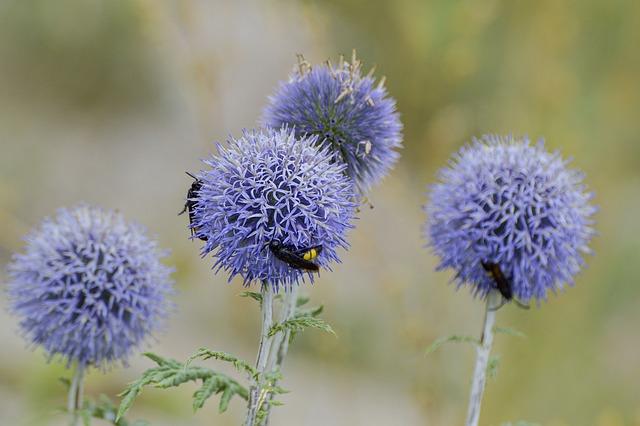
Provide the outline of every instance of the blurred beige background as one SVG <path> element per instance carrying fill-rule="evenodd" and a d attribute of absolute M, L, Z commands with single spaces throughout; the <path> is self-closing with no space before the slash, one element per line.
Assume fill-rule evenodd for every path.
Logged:
<path fill-rule="evenodd" d="M 202 344 L 253 360 L 257 349 L 258 312 L 253 302 L 237 297 L 243 287 L 211 272 L 212 259 L 200 260 L 198 243 L 188 241 L 185 216 L 177 217 L 190 181 L 183 171 L 196 170 L 215 142 L 254 126 L 268 94 L 289 71 L 298 52 L 315 62 L 357 49 L 365 64 L 386 75 L 389 92 L 397 98 L 407 137 L 399 166 L 370 197 L 376 208 L 363 210 L 343 263 L 304 291 L 326 307 L 326 316 L 339 338 L 309 330 L 295 344 L 285 367 L 286 406 L 274 409 L 273 425 L 455 425 L 463 422 L 474 355 L 472 347 L 452 344 L 425 358 L 424 349 L 437 337 L 453 333 L 478 334 L 483 304 L 447 285 L 450 272 L 433 272 L 437 261 L 424 246 L 421 234 L 426 187 L 451 153 L 475 135 L 492 132 L 547 138 L 547 146 L 575 159 L 573 165 L 585 171 L 600 209 L 590 265 L 577 279 L 577 285 L 537 309 L 522 311 L 510 306 L 500 311 L 497 324 L 523 330 L 527 339 L 498 335 L 494 353 L 501 356 L 499 375 L 488 383 L 481 425 L 498 425 L 523 419 L 545 425 L 640 426 L 640 288 L 638 280 L 640 260 L 640 151 L 638 114 L 640 110 L 640 1 L 465 1 L 261 0 L 217 1 L 2 0 L 0 4 L 0 262 L 4 267 L 28 230 L 60 207 L 85 201 L 120 210 L 148 227 L 173 254 L 168 261 L 177 267 L 177 310 L 166 333 L 146 349 L 183 360 Z M 17 333 L 17 320 L 7 314 L 4 294 L 0 299 L 0 425 L 65 425 L 66 417 L 55 410 L 64 404 L 64 390 L 56 378 L 67 374 L 60 364 L 46 364 L 42 352 L 29 350 Z M 226 415 L 218 415 L 215 399 L 194 416 L 190 399 L 196 385 L 168 391 L 146 390 L 133 407 L 131 418 L 144 418 L 156 425 L 234 425 L 244 416 L 244 404 L 235 399 Z M 114 396 L 151 363 L 135 355 L 129 368 L 88 375 L 87 394 Z"/>

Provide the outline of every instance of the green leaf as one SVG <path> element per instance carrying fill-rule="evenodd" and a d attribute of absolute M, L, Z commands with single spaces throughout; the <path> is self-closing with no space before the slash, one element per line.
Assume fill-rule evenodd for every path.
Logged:
<path fill-rule="evenodd" d="M 87 410 L 82 410 L 81 409 L 80 414 L 82 418 L 83 426 L 90 426 L 91 422 L 91 416 L 92 418 L 91 412 L 90 412 Z"/>
<path fill-rule="evenodd" d="M 475 345 L 479 345 L 480 343 L 478 339 L 471 336 L 463 335 L 451 335 L 449 336 L 444 336 L 437 339 L 427 348 L 425 352 L 425 356 L 430 354 L 434 352 L 442 346 L 447 343 L 471 343 Z"/>
<path fill-rule="evenodd" d="M 156 354 L 150 352 L 146 352 L 142 355 L 150 359 L 155 362 L 160 366 L 167 365 L 171 364 L 171 362 L 178 362 L 173 360 L 168 360 Z"/>
<path fill-rule="evenodd" d="M 513 328 L 505 327 L 494 327 L 493 331 L 497 334 L 499 333 L 513 336 L 517 337 L 524 338 L 527 336 L 522 332 Z"/>
<path fill-rule="evenodd" d="M 193 407 L 194 411 L 196 411 L 204 406 L 205 401 L 212 395 L 219 390 L 221 386 L 216 377 L 207 377 L 203 382 L 201 387 L 197 390 L 195 392 L 193 396 Z"/>
<path fill-rule="evenodd" d="M 301 316 L 305 316 L 305 315 L 314 317 L 318 317 L 324 310 L 324 306 L 320 304 L 320 306 L 303 311 L 300 311 L 298 315 Z"/>
<path fill-rule="evenodd" d="M 305 296 L 301 296 L 297 298 L 296 302 L 296 306 L 297 308 L 303 306 L 309 302 L 310 300 L 310 298 Z"/>
<path fill-rule="evenodd" d="M 489 359 L 487 367 L 486 373 L 489 378 L 495 378 L 497 375 L 500 362 L 500 357 L 501 356 L 497 355 L 495 356 L 491 356 Z"/>
<path fill-rule="evenodd" d="M 300 314 L 302 315 L 297 315 L 290 319 L 273 325 L 269 331 L 268 336 L 271 337 L 280 332 L 284 332 L 289 331 L 293 334 L 302 331 L 307 328 L 315 328 L 336 335 L 333 329 L 322 319 L 306 314 Z"/>
<path fill-rule="evenodd" d="M 211 359 L 211 358 L 232 363 L 235 368 L 240 372 L 245 372 L 252 378 L 256 378 L 258 374 L 254 367 L 247 362 L 227 353 L 219 351 L 215 351 L 205 348 L 200 348 L 196 353 L 189 357 L 185 364 L 187 367 L 194 360 L 199 358 L 205 360 Z"/>
<path fill-rule="evenodd" d="M 256 301 L 262 306 L 262 302 L 263 298 L 261 293 L 259 292 L 246 291 L 242 293 L 241 292 L 240 297 L 248 297 Z"/>
<path fill-rule="evenodd" d="M 226 411 L 228 407 L 230 401 L 233 395 L 233 393 L 232 389 L 228 388 L 226 388 L 223 392 L 220 398 L 219 407 L 219 413 L 222 413 Z"/>
<path fill-rule="evenodd" d="M 116 421 L 117 423 L 132 405 L 136 397 L 140 394 L 144 387 L 149 386 L 160 388 L 176 387 L 184 383 L 192 381 L 202 381 L 202 386 L 194 393 L 193 410 L 201 408 L 209 397 L 214 394 L 227 392 L 225 405 L 232 396 L 237 395 L 244 399 L 248 399 L 248 390 L 228 376 L 208 368 L 190 365 L 191 359 L 185 364 L 150 353 L 145 353 L 147 357 L 155 362 L 157 366 L 146 370 L 140 378 L 130 384 L 120 395 L 122 399 L 117 412 Z M 226 354 L 219 353 L 230 359 L 234 359 L 244 368 L 236 358 Z"/>
<path fill-rule="evenodd" d="M 132 383 L 124 392 L 122 399 L 116 415 L 116 422 L 120 420 L 133 404 L 134 400 L 141 391 L 142 387 L 148 384 L 141 381 Z"/>

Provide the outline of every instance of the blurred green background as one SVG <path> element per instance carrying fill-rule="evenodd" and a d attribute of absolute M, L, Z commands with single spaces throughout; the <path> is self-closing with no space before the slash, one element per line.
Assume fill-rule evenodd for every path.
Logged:
<path fill-rule="evenodd" d="M 437 262 L 421 238 L 426 187 L 451 153 L 475 135 L 493 132 L 546 138 L 548 148 L 574 158 L 573 166 L 584 170 L 599 207 L 594 253 L 574 287 L 531 312 L 509 306 L 499 311 L 498 324 L 523 330 L 527 338 L 498 335 L 494 353 L 502 356 L 498 376 L 488 382 L 480 424 L 494 426 L 523 419 L 543 425 L 640 425 L 640 286 L 638 281 L 640 260 L 640 80 L 640 1 L 494 1 L 424 0 L 234 1 L 2 0 L 0 6 L 0 263 L 5 266 L 26 232 L 59 207 L 85 201 L 120 210 L 148 227 L 173 254 L 168 261 L 177 267 L 177 310 L 168 327 L 147 349 L 183 360 L 202 344 L 253 360 L 257 349 L 258 311 L 252 302 L 237 296 L 243 287 L 211 272 L 212 259 L 200 260 L 198 243 L 187 240 L 186 217 L 177 217 L 190 181 L 183 171 L 196 170 L 215 142 L 253 126 L 274 84 L 285 78 L 299 52 L 315 63 L 355 48 L 367 66 L 377 65 L 398 105 L 406 131 L 400 165 L 370 196 L 375 209 L 363 209 L 342 264 L 303 290 L 326 307 L 326 316 L 339 338 L 309 330 L 295 344 L 285 367 L 285 406 L 274 411 L 273 425 L 456 425 L 464 422 L 474 351 L 467 345 L 450 345 L 425 358 L 424 349 L 437 337 L 453 333 L 479 334 L 483 304 L 448 284 L 451 272 L 433 272 Z M 65 403 L 64 389 L 56 379 L 68 374 L 60 364 L 47 364 L 41 351 L 30 351 L 17 333 L 17 321 L 2 309 L 0 335 L 0 425 L 64 425 L 67 418 L 55 410 Z M 189 399 L 195 385 L 169 391 L 146 390 L 131 411 L 132 417 L 149 419 L 155 425 L 237 425 L 244 414 L 244 404 L 235 399 L 228 413 L 218 416 L 214 400 L 194 416 Z M 135 355 L 129 368 L 89 374 L 86 393 L 114 395 L 151 363 Z"/>

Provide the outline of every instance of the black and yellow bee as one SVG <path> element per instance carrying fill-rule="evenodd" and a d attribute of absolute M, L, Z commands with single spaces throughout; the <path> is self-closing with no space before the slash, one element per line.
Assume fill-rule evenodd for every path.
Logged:
<path fill-rule="evenodd" d="M 320 245 L 301 248 L 297 248 L 291 245 L 286 245 L 277 240 L 273 240 L 267 245 L 276 258 L 286 263 L 293 268 L 305 270 L 314 272 L 319 270 L 319 266 L 313 262 L 322 251 L 322 246 Z"/>
<path fill-rule="evenodd" d="M 191 235 L 196 237 L 203 241 L 207 241 L 207 237 L 202 235 L 198 235 L 197 229 L 193 226 L 195 221 L 195 205 L 200 191 L 202 187 L 202 181 L 195 176 L 188 172 L 184 172 L 189 176 L 193 178 L 194 180 L 187 193 L 186 201 L 182 210 L 178 215 L 182 215 L 184 213 L 188 211 L 190 226 L 191 224 Z"/>
<path fill-rule="evenodd" d="M 511 283 L 511 279 L 507 278 L 498 264 L 490 262 L 481 262 L 482 267 L 486 271 L 496 284 L 496 287 L 504 299 L 505 303 L 513 300 L 521 307 L 525 309 L 529 309 L 529 306 L 525 305 L 516 299 L 513 298 L 513 295 Z"/>

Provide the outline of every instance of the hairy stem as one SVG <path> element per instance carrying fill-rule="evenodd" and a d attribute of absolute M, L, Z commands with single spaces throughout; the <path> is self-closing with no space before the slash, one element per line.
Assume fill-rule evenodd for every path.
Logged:
<path fill-rule="evenodd" d="M 79 419 L 79 411 L 82 407 L 83 401 L 83 381 L 85 368 L 83 364 L 77 363 L 74 368 L 73 376 L 69 387 L 67 408 L 71 417 L 70 424 L 72 426 L 78 425 Z"/>
<path fill-rule="evenodd" d="M 283 333 L 279 333 L 275 336 L 270 357 L 267 371 L 274 372 L 272 371 L 280 370 L 288 351 L 291 332 L 292 331 L 288 330 Z M 281 323 L 293 318 L 296 312 L 297 305 L 298 287 L 297 285 L 293 285 L 288 293 L 285 294 L 284 306 L 281 313 L 280 318 Z M 266 426 L 269 422 L 270 406 L 266 406 L 266 415 L 262 425 Z M 267 397 L 267 404 L 273 398 L 273 394 L 271 392 Z"/>
<path fill-rule="evenodd" d="M 467 416 L 466 426 L 477 426 L 479 421 L 482 398 L 486 380 L 487 370 L 493 339 L 493 329 L 495 321 L 496 310 L 493 308 L 497 301 L 497 293 L 494 290 L 487 295 L 482 335 L 481 334 L 480 343 L 477 348 L 477 354 L 475 367 L 473 376 Z"/>
<path fill-rule="evenodd" d="M 262 296 L 262 303 L 261 307 L 262 315 L 262 323 L 260 339 L 260 344 L 256 362 L 256 370 L 260 375 L 255 379 L 250 391 L 247 416 L 245 422 L 245 426 L 254 426 L 257 418 L 261 398 L 263 375 L 266 369 L 273 338 L 268 337 L 269 331 L 273 324 L 273 292 L 269 283 L 263 282 L 261 290 Z"/>

